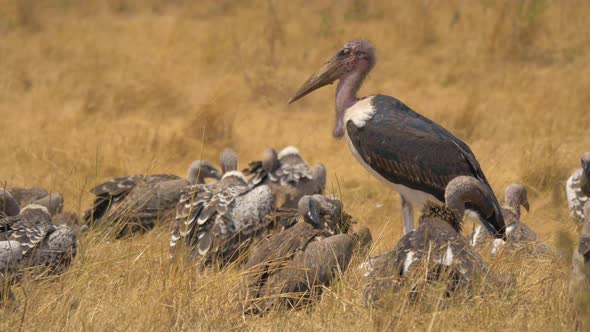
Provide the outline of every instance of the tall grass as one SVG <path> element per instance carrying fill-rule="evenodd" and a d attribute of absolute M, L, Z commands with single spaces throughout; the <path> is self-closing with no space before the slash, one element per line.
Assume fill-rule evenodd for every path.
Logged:
<path fill-rule="evenodd" d="M 371 253 L 376 255 L 394 246 L 402 231 L 399 198 L 359 167 L 343 143 L 332 139 L 334 88 L 326 87 L 294 105 L 285 105 L 291 93 L 347 40 L 362 37 L 375 42 L 379 61 L 362 90 L 363 94 L 383 93 L 395 96 L 419 112 L 444 125 L 464 139 L 474 151 L 494 189 L 500 194 L 507 183 L 520 182 L 529 187 L 532 210 L 523 217 L 544 240 L 568 253 L 574 244 L 577 228 L 569 219 L 562 187 L 570 171 L 578 167 L 580 153 L 589 150 L 590 48 L 586 14 L 590 7 L 585 1 L 555 2 L 537 0 L 428 2 L 384 1 L 212 1 L 133 1 L 0 0 L 0 129 L 2 133 L 0 181 L 13 185 L 39 185 L 65 194 L 67 210 L 82 212 L 93 200 L 87 189 L 110 177 L 144 172 L 184 174 L 190 161 L 201 158 L 216 161 L 221 147 L 231 146 L 239 152 L 241 166 L 258 157 L 265 147 L 295 144 L 310 163 L 323 162 L 329 171 L 329 191 L 340 194 L 348 211 L 378 239 Z M 509 293 L 491 290 L 487 295 L 436 308 L 436 299 L 425 304 L 436 309 L 407 305 L 401 293 L 386 312 L 369 310 L 361 304 L 362 274 L 352 266 L 341 281 L 325 292 L 314 310 L 273 313 L 266 317 L 243 317 L 235 308 L 240 272 L 236 267 L 222 272 L 200 272 L 193 268 L 178 269 L 168 263 L 168 225 L 163 225 L 143 236 L 110 242 L 93 233 L 83 239 L 71 270 L 62 276 L 43 280 L 26 279 L 15 289 L 17 304 L 0 312 L 0 329 L 47 330 L 278 330 L 353 330 L 377 328 L 431 330 L 573 330 L 573 312 L 566 298 L 570 266 L 567 258 L 508 256 L 485 258 L 495 270 L 516 274 L 516 287 Z"/>

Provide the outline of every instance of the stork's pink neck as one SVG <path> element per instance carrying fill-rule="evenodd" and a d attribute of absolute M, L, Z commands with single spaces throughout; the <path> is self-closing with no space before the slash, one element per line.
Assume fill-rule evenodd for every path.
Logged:
<path fill-rule="evenodd" d="M 340 79 L 336 89 L 336 125 L 333 132 L 333 136 L 336 138 L 341 138 L 344 134 L 345 130 L 344 117 L 346 110 L 363 98 L 355 97 L 369 71 L 373 68 L 370 63 L 365 63 L 361 62 L 355 69 Z"/>

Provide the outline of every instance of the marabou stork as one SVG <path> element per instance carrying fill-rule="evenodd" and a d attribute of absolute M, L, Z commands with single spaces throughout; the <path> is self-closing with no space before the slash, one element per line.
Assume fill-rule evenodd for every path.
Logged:
<path fill-rule="evenodd" d="M 339 80 L 336 90 L 336 125 L 332 135 L 336 138 L 346 136 L 350 149 L 356 158 L 369 172 L 388 186 L 399 192 L 401 197 L 405 233 L 410 232 L 414 227 L 413 210 L 422 208 L 427 201 L 443 203 L 445 188 L 449 181 L 460 175 L 472 176 L 481 181 L 491 200 L 494 208 L 489 214 L 484 214 L 474 206 L 468 204 L 468 208 L 477 213 L 481 222 L 493 234 L 498 237 L 504 237 L 504 223 L 499 204 L 475 156 L 467 145 L 440 125 L 417 113 L 395 98 L 383 95 L 375 95 L 359 98 L 356 95 L 367 74 L 372 70 L 376 62 L 375 49 L 367 40 L 355 40 L 348 43 L 330 60 L 308 79 L 289 101 L 290 104 L 319 88 Z"/>

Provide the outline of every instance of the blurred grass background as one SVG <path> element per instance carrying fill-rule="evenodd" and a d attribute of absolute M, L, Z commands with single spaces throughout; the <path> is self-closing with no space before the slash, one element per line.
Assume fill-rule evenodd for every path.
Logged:
<path fill-rule="evenodd" d="M 333 88 L 325 88 L 289 107 L 286 102 L 299 85 L 348 40 L 365 37 L 375 43 L 379 63 L 362 88 L 361 94 L 383 93 L 399 98 L 415 110 L 447 127 L 470 145 L 500 198 L 507 183 L 520 182 L 528 187 L 532 210 L 523 217 L 541 238 L 567 254 L 560 260 L 514 256 L 489 259 L 497 270 L 516 273 L 518 285 L 510 294 L 492 294 L 431 311 L 406 305 L 403 297 L 386 313 L 367 310 L 361 304 L 362 277 L 355 269 L 325 295 L 316 310 L 273 314 L 266 318 L 242 317 L 233 306 L 237 298 L 233 290 L 239 278 L 237 268 L 217 274 L 172 269 L 167 262 L 168 229 L 165 225 L 142 237 L 112 242 L 85 239 L 71 271 L 61 277 L 40 281 L 26 280 L 16 290 L 18 303 L 13 309 L 0 311 L 0 329 L 49 330 L 272 330 L 356 330 L 366 328 L 456 330 L 573 330 L 572 313 L 566 294 L 570 268 L 568 256 L 576 238 L 575 225 L 569 220 L 564 190 L 566 178 L 579 164 L 579 156 L 590 149 L 590 111 L 590 32 L 588 24 L 589 1 L 575 0 L 386 1 L 170 0 L 0 0 L 0 156 L 0 181 L 19 186 L 39 185 L 65 194 L 67 210 L 82 212 L 92 201 L 87 189 L 110 177 L 144 172 L 184 174 L 190 162 L 199 158 L 217 161 L 219 150 L 229 145 L 239 152 L 242 167 L 259 156 L 266 146 L 297 145 L 309 163 L 323 162 L 329 170 L 329 191 L 341 194 L 347 211 L 371 228 L 377 240 L 373 255 L 393 247 L 402 233 L 399 197 L 372 178 L 353 158 L 344 143 L 330 137 L 334 119 Z"/>

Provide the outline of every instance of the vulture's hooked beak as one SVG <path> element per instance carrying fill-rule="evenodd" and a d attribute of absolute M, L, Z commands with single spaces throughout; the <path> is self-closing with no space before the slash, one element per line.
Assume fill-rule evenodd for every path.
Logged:
<path fill-rule="evenodd" d="M 303 216 L 305 222 L 310 224 L 316 228 L 321 226 L 321 206 L 319 202 L 313 196 L 306 195 L 299 200 L 298 206 L 299 212 L 301 216 Z"/>
<path fill-rule="evenodd" d="M 530 208 L 530 206 L 528 200 L 526 202 L 525 200 L 522 204 L 522 205 L 527 212 L 529 212 Z"/>
<path fill-rule="evenodd" d="M 318 227 L 321 226 L 320 208 L 318 204 L 310 204 L 307 216 L 312 223 L 313 223 L 314 227 Z"/>
<path fill-rule="evenodd" d="M 211 177 L 217 180 L 220 180 L 221 179 L 221 175 L 217 169 L 213 169 L 211 173 Z"/>

